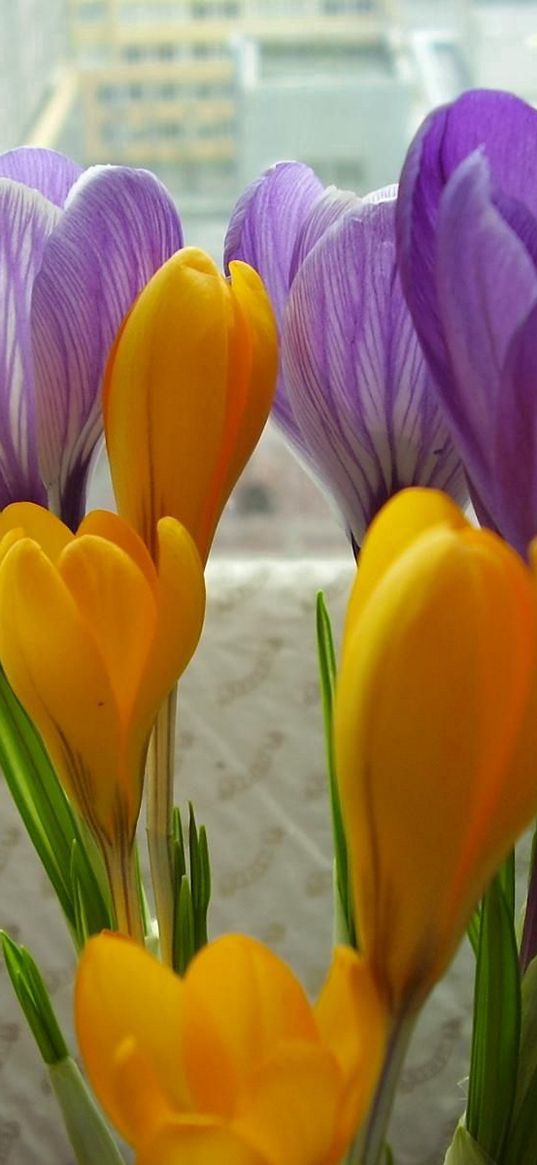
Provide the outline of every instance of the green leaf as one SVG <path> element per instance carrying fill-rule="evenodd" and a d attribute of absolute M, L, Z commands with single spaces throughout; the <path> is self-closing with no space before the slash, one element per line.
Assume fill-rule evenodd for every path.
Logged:
<path fill-rule="evenodd" d="M 68 1056 L 68 1049 L 53 1009 L 49 995 L 37 965 L 27 949 L 16 943 L 5 931 L 0 931 L 0 939 L 7 970 L 14 990 L 44 1061 L 48 1064 L 54 1064 Z"/>
<path fill-rule="evenodd" d="M 483 1151 L 495 1161 L 499 1161 L 508 1138 L 515 1097 L 520 1038 L 521 1008 L 521 988 L 517 945 L 510 903 L 507 902 L 500 877 L 496 877 L 484 897 L 478 949 L 474 1001 L 474 1016 L 466 1125 L 467 1130 Z"/>
<path fill-rule="evenodd" d="M 113 921 L 111 907 L 104 899 L 93 869 L 90 865 L 86 851 L 81 848 L 80 841 L 73 839 L 71 853 L 71 882 L 75 916 L 75 925 L 78 944 L 81 949 L 89 937 L 106 929 L 113 929 Z"/>
<path fill-rule="evenodd" d="M 500 1165 L 535 1165 L 537 1141 L 537 1068 L 530 1079 L 521 1104 L 517 1114 L 513 1121 L 506 1148 Z"/>
<path fill-rule="evenodd" d="M 125 1165 L 124 1160 L 75 1062 L 70 1056 L 49 1067 L 49 1077 L 63 1116 L 64 1122 L 79 1165 Z"/>
<path fill-rule="evenodd" d="M 107 911 L 92 860 L 81 829 L 50 761 L 42 740 L 14 694 L 4 674 L 0 668 L 0 767 L 30 838 L 56 893 L 75 942 L 79 943 L 79 928 L 84 925 L 81 916 L 81 894 L 87 906 L 92 902 L 91 919 L 97 909 L 107 918 Z M 73 884 L 72 856 L 74 842 L 77 850 L 77 885 Z"/>
<path fill-rule="evenodd" d="M 448 1150 L 443 1165 L 494 1165 L 490 1158 L 479 1146 L 471 1136 L 461 1121 L 456 1131 L 452 1142 Z"/>
<path fill-rule="evenodd" d="M 195 938 L 194 915 L 190 888 L 187 876 L 183 874 L 175 900 L 174 925 L 174 968 L 181 976 L 185 972 L 196 951 Z"/>
<path fill-rule="evenodd" d="M 519 1110 L 533 1078 L 537 1072 L 537 957 L 532 960 L 527 968 L 522 980 L 521 1000 L 522 1000 L 519 1067 L 515 1103 L 515 1113 Z"/>
<path fill-rule="evenodd" d="M 479 946 L 479 939 L 481 920 L 481 905 L 479 904 L 475 908 L 467 927 L 467 935 L 473 950 L 474 955 L 477 957 Z"/>
<path fill-rule="evenodd" d="M 336 663 L 331 624 L 323 593 L 319 592 L 317 596 L 316 623 L 319 672 L 330 798 L 337 893 L 336 903 L 339 903 L 344 922 L 344 928 L 339 927 L 341 931 L 349 936 L 350 945 L 356 946 L 356 938 L 349 882 L 347 845 L 336 776 L 333 737 L 333 711 L 336 677 Z"/>

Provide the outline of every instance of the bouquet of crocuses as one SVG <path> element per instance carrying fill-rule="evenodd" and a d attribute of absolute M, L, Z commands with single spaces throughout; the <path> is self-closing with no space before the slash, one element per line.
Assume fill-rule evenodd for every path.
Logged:
<path fill-rule="evenodd" d="M 466 933 L 475 953 L 475 1008 L 465 1112 L 447 1150 L 446 1165 L 535 1165 L 537 1150 L 537 861 L 532 861 L 526 908 L 519 926 L 514 897 L 514 843 L 537 815 L 537 240 L 537 112 L 509 94 L 475 90 L 429 116 L 410 147 L 399 185 L 363 197 L 323 187 L 309 168 L 296 162 L 275 165 L 247 189 L 233 213 L 226 237 L 225 278 L 207 255 L 184 244 L 177 211 L 161 183 L 148 172 L 102 166 L 85 172 L 50 150 L 21 149 L 0 157 L 2 331 L 0 357 L 3 424 L 0 445 L 0 757 L 4 776 L 59 900 L 77 953 L 74 1021 L 88 1083 L 68 1049 L 33 955 L 4 933 L 5 963 L 56 1093 L 80 1165 L 116 1165 L 126 1159 L 108 1121 L 134 1150 L 139 1165 L 389 1165 L 389 1115 L 399 1072 L 420 1009 Z M 320 679 L 334 845 L 334 954 L 319 996 L 312 1005 L 292 971 L 262 944 L 239 933 L 208 941 L 210 870 L 206 833 L 191 811 L 186 837 L 174 799 L 173 753 L 177 683 L 197 646 L 205 610 L 204 567 L 223 508 L 264 427 L 274 396 L 273 415 L 306 465 L 322 480 L 342 514 L 357 566 L 338 665 L 323 596 L 317 606 Z M 118 512 L 85 512 L 86 477 L 103 427 Z M 136 834 L 145 787 L 151 886 L 143 884 Z M 462 511 L 469 495 L 482 528 L 470 523 Z"/>

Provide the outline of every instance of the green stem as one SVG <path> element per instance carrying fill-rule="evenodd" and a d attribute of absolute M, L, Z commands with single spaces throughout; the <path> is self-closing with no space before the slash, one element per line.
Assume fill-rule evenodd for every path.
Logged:
<path fill-rule="evenodd" d="M 173 812 L 175 737 L 177 690 L 176 685 L 159 710 L 150 745 L 149 756 L 147 814 L 147 831 L 151 873 L 158 921 L 161 959 L 168 965 L 173 966 L 174 873 L 172 816 Z"/>
<path fill-rule="evenodd" d="M 144 932 L 140 906 L 134 846 L 126 837 L 114 845 L 103 846 L 103 853 L 118 930 L 144 945 Z"/>
<path fill-rule="evenodd" d="M 388 1042 L 382 1071 L 365 1126 L 358 1135 L 352 1146 L 347 1159 L 347 1165 L 379 1165 L 384 1151 L 387 1130 L 399 1077 L 416 1019 L 416 1014 L 402 1016 L 394 1022 Z"/>

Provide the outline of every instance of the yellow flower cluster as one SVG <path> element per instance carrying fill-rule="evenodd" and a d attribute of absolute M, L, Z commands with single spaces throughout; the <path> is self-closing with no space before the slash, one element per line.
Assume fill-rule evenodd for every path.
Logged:
<path fill-rule="evenodd" d="M 452 957 L 477 902 L 512 843 L 537 812 L 537 599 L 533 572 L 493 533 L 473 529 L 453 503 L 435 491 L 415 489 L 398 494 L 376 518 L 365 541 L 348 610 L 335 703 L 334 745 L 360 954 L 338 947 L 326 982 L 313 1008 L 289 969 L 255 940 L 230 935 L 204 947 L 181 979 L 130 939 L 107 934 L 90 940 L 81 958 L 75 993 L 79 1044 L 92 1084 L 115 1125 L 136 1150 L 138 1165 L 337 1165 L 367 1113 L 391 1029 L 416 1012 Z M 196 648 L 205 613 L 203 569 L 223 506 L 265 424 L 275 383 L 278 352 L 272 312 L 259 277 L 243 263 L 233 264 L 230 282 L 223 279 L 207 256 L 188 247 L 169 260 L 146 286 L 123 325 L 109 359 L 104 396 L 106 436 L 119 512 L 90 512 L 74 535 L 54 515 L 30 503 L 15 503 L 0 515 L 0 659 L 13 688 L 41 734 L 67 794 L 93 832 L 106 863 L 119 929 L 143 940 L 133 866 L 133 843 L 142 797 L 147 748 L 156 716 Z"/>

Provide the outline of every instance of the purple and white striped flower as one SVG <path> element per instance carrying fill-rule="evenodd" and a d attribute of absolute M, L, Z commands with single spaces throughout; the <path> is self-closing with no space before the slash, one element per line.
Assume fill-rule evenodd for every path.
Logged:
<path fill-rule="evenodd" d="M 537 111 L 510 93 L 476 90 L 433 112 L 423 124 L 410 148 L 402 173 L 397 210 L 398 254 L 403 287 L 424 351 L 436 381 L 439 401 L 465 464 L 474 506 L 483 523 L 494 527 L 524 555 L 537 529 Z"/>
<path fill-rule="evenodd" d="M 466 490 L 461 466 L 438 405 L 428 371 L 405 303 L 396 268 L 395 241 L 395 187 L 390 187 L 362 198 L 331 188 L 325 191 L 309 169 L 296 163 L 285 163 L 267 172 L 243 197 L 230 223 L 225 260 L 240 257 L 258 268 L 272 297 L 281 331 L 282 362 L 278 392 L 273 414 L 292 444 L 325 485 L 338 506 L 353 543 L 358 547 L 374 514 L 392 494 L 409 485 L 429 485 L 446 490 L 458 501 L 465 500 Z"/>
<path fill-rule="evenodd" d="M 122 167 L 95 167 L 82 174 L 78 165 L 54 151 L 24 147 L 0 156 L 0 509 L 15 500 L 32 500 L 53 507 L 71 527 L 76 527 L 84 511 L 86 482 L 92 455 L 102 431 L 100 391 L 102 375 L 110 347 L 126 313 L 152 274 L 183 244 L 181 225 L 171 197 L 151 173 Z"/>

